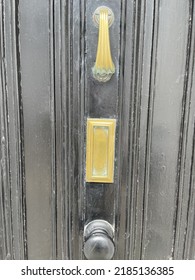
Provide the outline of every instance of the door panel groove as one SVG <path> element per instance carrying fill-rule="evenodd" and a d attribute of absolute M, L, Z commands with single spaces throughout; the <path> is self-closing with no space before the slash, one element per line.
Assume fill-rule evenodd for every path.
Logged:
<path fill-rule="evenodd" d="M 194 240 L 195 220 L 195 179 L 194 181 L 195 175 L 195 121 L 194 124 L 194 132 L 192 142 L 193 140 L 192 153 L 191 162 L 191 166 L 189 180 L 189 193 L 188 197 L 187 214 L 187 223 L 186 221 L 187 226 L 185 236 L 184 246 L 184 250 L 182 258 L 187 259 L 194 259 L 195 257 L 194 248 L 195 250 Z"/>
<path fill-rule="evenodd" d="M 148 244 L 147 227 L 148 206 L 149 200 L 148 196 L 150 185 L 149 179 L 150 177 L 150 168 L 151 162 L 150 155 L 151 157 L 152 134 L 153 126 L 154 108 L 155 88 L 156 78 L 157 48 L 158 44 L 159 22 L 159 10 L 160 6 L 158 1 L 154 1 L 153 14 L 153 23 L 152 38 L 151 59 L 151 63 L 149 89 L 148 105 L 147 122 L 146 135 L 145 156 L 146 154 L 145 161 L 144 189 L 143 202 L 143 223 L 141 249 L 143 260 L 145 257 L 145 252 Z"/>
<path fill-rule="evenodd" d="M 189 179 L 190 177 L 190 160 L 186 161 L 188 153 L 188 145 L 192 146 L 188 139 L 192 140 L 192 136 L 188 133 L 193 131 L 191 126 L 189 129 L 190 113 L 192 109 L 194 112 L 194 108 L 190 105 L 192 101 L 192 89 L 194 62 L 194 50 L 195 52 L 194 43 L 194 33 L 195 31 L 194 26 L 195 26 L 193 14 L 194 14 L 194 6 L 193 1 L 189 1 L 189 16 L 188 37 L 186 50 L 187 50 L 186 56 L 186 60 L 183 95 L 182 106 L 180 134 L 180 140 L 178 159 L 177 193 L 177 197 L 175 207 L 175 218 L 176 216 L 175 226 L 174 258 L 179 259 L 183 258 L 183 254 L 185 245 L 184 241 L 186 232 L 187 207 L 183 206 L 187 204 L 188 198 L 189 188 L 189 184 L 186 180 L 186 174 Z M 190 155 L 192 152 L 190 148 Z"/>
<path fill-rule="evenodd" d="M 6 77 L 5 54 L 5 48 L 4 25 L 4 7 L 2 1 L 0 4 L 0 35 L 1 39 L 0 50 L 0 63 L 1 61 L 0 68 L 0 140 L 1 138 L 0 153 L 1 164 L 0 169 L 0 259 L 8 259 L 12 258 L 13 254 L 12 239 L 12 223 L 11 208 L 10 185 L 10 179 L 9 156 L 9 125 L 7 115 L 8 117 L 8 105 L 6 85 Z"/>
<path fill-rule="evenodd" d="M 118 259 L 121 253 L 120 250 L 124 245 L 124 240 L 122 240 L 121 245 L 119 238 L 122 224 L 121 221 L 123 219 L 121 214 L 121 207 L 123 198 L 121 194 L 123 187 L 121 181 L 121 177 L 123 177 L 122 172 L 123 172 L 122 168 L 123 160 L 124 162 L 123 153 L 123 137 L 121 137 L 122 133 L 120 132 L 124 130 L 124 125 L 122 122 L 123 118 L 123 114 L 122 114 L 124 106 L 123 101 L 124 84 L 125 70 L 125 65 L 124 60 L 125 62 L 126 44 L 126 29 L 125 24 L 127 17 L 127 0 L 121 2 L 121 12 L 120 16 L 121 20 L 121 24 L 120 31 L 121 29 L 120 42 L 120 59 L 119 82 L 118 86 L 119 98 L 118 102 L 119 112 L 119 123 L 121 124 L 119 127 L 119 137 L 117 150 L 118 156 L 118 165 L 119 167 L 117 171 L 117 175 L 119 179 L 118 182 L 118 187 L 115 193 L 115 200 L 116 198 L 115 209 L 116 213 L 115 220 L 115 239 L 117 240 L 116 244 L 115 253 L 116 258 Z"/>
<path fill-rule="evenodd" d="M 50 68 L 50 107 L 51 129 L 51 173 L 52 171 L 51 180 L 51 208 L 52 230 L 52 259 L 56 259 L 57 257 L 57 191 L 56 184 L 57 186 L 56 175 L 56 118 L 56 105 L 55 107 L 56 101 L 55 103 L 56 98 L 55 93 L 55 31 L 54 29 L 55 15 L 54 11 L 55 7 L 54 0 L 50 0 L 49 3 L 49 46 Z"/>

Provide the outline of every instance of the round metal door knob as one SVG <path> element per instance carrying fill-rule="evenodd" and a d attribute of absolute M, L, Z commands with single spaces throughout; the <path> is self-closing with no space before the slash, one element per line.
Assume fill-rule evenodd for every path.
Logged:
<path fill-rule="evenodd" d="M 84 247 L 84 251 L 85 257 L 89 260 L 111 260 L 114 254 L 114 245 L 113 238 L 114 234 L 113 227 L 107 222 L 103 220 L 95 220 L 91 222 L 85 227 L 84 234 L 84 241 L 85 239 Z"/>

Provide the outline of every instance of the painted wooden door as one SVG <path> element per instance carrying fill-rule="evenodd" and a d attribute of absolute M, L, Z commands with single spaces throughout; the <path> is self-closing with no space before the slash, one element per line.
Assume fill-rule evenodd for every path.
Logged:
<path fill-rule="evenodd" d="M 194 70 L 195 40 L 195 8 L 193 0 L 109 0 L 0 0 L 0 6 L 0 164 L 0 259 L 84 259 L 83 248 L 83 232 L 85 224 L 95 219 L 103 219 L 109 222 L 114 228 L 115 259 L 195 259 L 195 74 Z M 85 178 L 86 154 L 86 126 L 87 118 L 116 118 L 115 158 L 114 183 L 87 183 Z M 107 84 L 94 80 L 91 69 L 95 62 L 98 34 L 98 30 L 93 21 L 93 14 L 97 7 L 102 5 L 110 7 L 114 14 L 114 21 L 110 29 L 110 45 L 115 69 L 115 73 Z"/>

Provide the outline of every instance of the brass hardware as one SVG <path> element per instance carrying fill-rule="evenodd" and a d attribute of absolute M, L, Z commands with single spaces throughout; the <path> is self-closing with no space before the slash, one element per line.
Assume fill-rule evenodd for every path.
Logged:
<path fill-rule="evenodd" d="M 97 49 L 96 61 L 94 67 L 92 68 L 93 76 L 95 79 L 101 82 L 106 82 L 110 80 L 112 76 L 115 72 L 115 68 L 114 64 L 112 60 L 110 46 L 109 30 L 109 26 L 111 26 L 114 20 L 114 15 L 112 11 L 112 10 L 105 6 L 101 7 L 97 8 L 95 12 L 94 11 L 93 19 L 96 26 L 100 26 L 99 27 L 98 46 Z"/>
<path fill-rule="evenodd" d="M 114 20 L 114 15 L 111 9 L 105 6 L 102 6 L 98 7 L 95 11 L 93 15 L 93 19 L 94 23 L 97 28 L 99 27 L 100 17 L 100 10 L 102 9 L 106 9 L 108 12 L 108 25 L 109 27 L 113 24 Z"/>
<path fill-rule="evenodd" d="M 87 135 L 86 168 L 86 182 L 93 182 L 112 183 L 114 179 L 114 160 L 115 138 L 115 133 L 116 119 L 87 119 Z"/>

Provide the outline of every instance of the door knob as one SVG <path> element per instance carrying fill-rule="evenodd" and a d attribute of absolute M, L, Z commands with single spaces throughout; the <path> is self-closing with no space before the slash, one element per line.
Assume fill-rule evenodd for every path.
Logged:
<path fill-rule="evenodd" d="M 84 230 L 84 251 L 85 257 L 89 260 L 109 260 L 113 257 L 114 251 L 114 240 L 113 242 L 114 232 L 113 228 L 107 221 L 103 220 L 95 220 L 87 224 Z"/>

